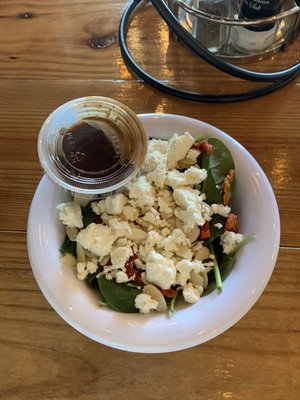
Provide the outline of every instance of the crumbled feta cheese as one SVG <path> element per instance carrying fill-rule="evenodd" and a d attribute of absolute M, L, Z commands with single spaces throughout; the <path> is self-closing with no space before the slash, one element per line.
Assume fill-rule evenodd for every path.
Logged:
<path fill-rule="evenodd" d="M 108 197 L 104 200 L 105 204 L 106 213 L 110 214 L 111 215 L 117 215 L 121 214 L 127 202 L 128 198 L 121 193 L 119 193 Z"/>
<path fill-rule="evenodd" d="M 200 297 L 200 292 L 196 287 L 195 289 L 194 285 L 190 282 L 184 286 L 182 293 L 185 301 L 189 303 L 194 303 L 198 301 Z"/>
<path fill-rule="evenodd" d="M 243 241 L 243 235 L 241 234 L 229 231 L 225 231 L 221 236 L 220 240 L 221 244 L 223 247 L 223 252 L 226 254 L 228 254 L 232 252 L 237 246 L 239 244 Z"/>
<path fill-rule="evenodd" d="M 194 138 L 187 132 L 182 135 L 179 135 L 175 133 L 171 139 L 169 141 L 169 145 L 167 154 L 168 158 L 167 163 L 168 169 L 172 169 L 176 168 L 177 164 L 177 162 L 185 158 L 187 154 L 194 142 Z"/>
<path fill-rule="evenodd" d="M 138 209 L 128 205 L 126 205 L 123 209 L 123 214 L 126 220 L 131 221 L 132 221 L 136 220 L 139 216 L 139 211 Z"/>
<path fill-rule="evenodd" d="M 81 230 L 77 236 L 77 242 L 81 244 L 82 247 L 90 251 L 97 256 L 102 257 L 110 253 L 115 237 L 111 228 L 100 224 L 90 223 L 86 228 Z"/>
<path fill-rule="evenodd" d="M 135 299 L 135 307 L 138 309 L 140 313 L 145 313 L 143 314 L 149 313 L 157 308 L 158 304 L 158 303 L 156 300 L 152 299 L 150 295 L 143 293 L 139 294 L 138 294 Z"/>
<path fill-rule="evenodd" d="M 146 206 L 152 207 L 154 203 L 155 199 L 155 192 L 153 187 L 150 182 L 148 182 L 145 176 L 143 175 L 142 175 L 137 178 L 137 180 L 132 183 L 128 185 L 129 193 L 129 198 L 135 200 L 137 205 L 138 206 L 142 208 Z"/>
<path fill-rule="evenodd" d="M 65 225 L 72 228 L 75 227 L 79 228 L 83 228 L 82 214 L 80 205 L 78 203 L 74 202 L 66 202 L 68 203 L 63 203 L 57 206 L 57 208 L 59 211 L 59 218 L 62 222 Z"/>
<path fill-rule="evenodd" d="M 89 273 L 86 268 L 86 263 L 84 262 L 81 262 L 77 263 L 77 277 L 79 280 L 83 280 L 87 277 Z"/>
<path fill-rule="evenodd" d="M 164 249 L 168 252 L 175 252 L 178 248 L 178 247 L 172 235 L 169 235 L 168 237 L 163 240 L 163 245 Z"/>
<path fill-rule="evenodd" d="M 197 190 L 193 189 L 189 187 L 182 187 L 174 189 L 173 196 L 175 201 L 181 208 L 176 208 L 174 212 L 176 217 L 178 217 L 183 223 L 183 230 L 187 233 L 193 229 L 195 225 L 202 226 L 206 221 L 210 220 L 211 210 L 210 206 L 204 202 L 202 197 Z"/>
<path fill-rule="evenodd" d="M 193 189 L 189 187 L 179 187 L 181 188 L 176 188 L 173 192 L 173 199 L 175 200 L 176 204 L 180 206 L 183 209 L 185 209 L 192 204 L 196 204 L 200 202 L 202 202 L 202 198 L 198 190 Z"/>
<path fill-rule="evenodd" d="M 221 223 L 217 223 L 213 225 L 218 229 L 222 229 L 223 225 Z"/>
<path fill-rule="evenodd" d="M 134 265 L 137 269 L 141 270 L 145 270 L 146 267 L 145 264 L 143 264 L 141 260 L 137 258 L 137 259 L 134 260 Z"/>
<path fill-rule="evenodd" d="M 194 164 L 198 163 L 197 162 L 197 160 L 200 154 L 200 152 L 199 150 L 195 148 L 191 148 L 187 153 L 185 158 L 190 161 Z"/>
<path fill-rule="evenodd" d="M 158 248 L 162 248 L 164 243 L 163 242 L 164 239 L 163 238 L 158 232 L 154 231 L 149 231 L 147 237 L 147 243 L 149 243 L 149 245 L 153 247 L 155 246 Z"/>
<path fill-rule="evenodd" d="M 86 265 L 86 268 L 89 273 L 92 274 L 96 272 L 98 268 L 97 264 L 91 261 L 88 261 Z"/>
<path fill-rule="evenodd" d="M 230 212 L 231 212 L 231 208 L 222 204 L 212 204 L 211 207 L 214 213 L 217 214 L 218 214 L 226 218 L 227 218 Z"/>
<path fill-rule="evenodd" d="M 77 276 L 79 280 L 83 280 L 90 274 L 92 274 L 96 272 L 98 268 L 97 264 L 94 263 L 90 261 L 88 262 L 81 262 L 77 263 Z"/>
<path fill-rule="evenodd" d="M 138 250 L 138 254 L 137 254 L 140 259 L 143 263 L 146 263 L 148 256 L 150 252 L 155 251 L 154 247 L 152 246 L 146 241 L 145 244 L 139 246 Z"/>
<path fill-rule="evenodd" d="M 159 192 L 157 200 L 159 209 L 159 211 L 165 215 L 166 217 L 171 216 L 173 215 L 175 207 L 175 203 L 171 193 L 169 190 L 161 190 L 163 191 Z"/>
<path fill-rule="evenodd" d="M 176 267 L 177 274 L 176 283 L 180 285 L 180 286 L 184 286 L 186 285 L 188 280 L 190 280 L 192 271 L 196 273 L 204 272 L 206 270 L 205 269 L 201 261 L 192 261 L 185 259 L 183 259 L 176 263 L 175 267 Z"/>
<path fill-rule="evenodd" d="M 128 276 L 124 271 L 117 271 L 115 275 L 116 279 L 116 282 L 119 283 L 124 283 L 129 281 L 129 277 Z"/>
<path fill-rule="evenodd" d="M 176 275 L 176 269 L 173 261 L 164 257 L 160 254 L 156 252 L 152 251 L 147 257 L 146 266 L 146 277 L 148 281 L 153 283 L 163 289 L 168 289 L 175 283 Z"/>
<path fill-rule="evenodd" d="M 207 171 L 204 169 L 202 169 L 192 166 L 191 167 L 187 169 L 183 172 L 177 171 L 179 170 L 174 169 L 168 172 L 167 177 L 165 182 L 166 184 L 174 189 L 174 188 L 182 186 L 187 186 L 191 185 L 192 186 L 197 184 L 205 180 L 207 176 Z"/>
<path fill-rule="evenodd" d="M 113 268 L 118 269 L 122 269 L 125 265 L 128 259 L 133 255 L 131 247 L 117 247 L 111 251 L 111 261 Z"/>
<path fill-rule="evenodd" d="M 91 207 L 93 211 L 96 215 L 101 215 L 102 213 L 106 213 L 105 200 L 100 200 L 91 203 Z"/>
<path fill-rule="evenodd" d="M 157 151 L 164 154 L 165 153 L 167 152 L 168 148 L 168 141 L 164 140 L 157 139 L 153 139 L 148 142 L 148 154 L 152 154 L 155 151 Z"/>
<path fill-rule="evenodd" d="M 160 226 L 162 221 L 158 212 L 153 208 L 150 209 L 150 210 L 145 213 L 144 217 L 142 217 L 143 220 L 150 223 L 152 225 L 156 226 Z"/>
<path fill-rule="evenodd" d="M 175 228 L 169 236 L 164 239 L 163 240 L 163 247 L 164 247 L 166 251 L 172 252 L 176 252 L 178 249 L 180 245 L 185 245 L 189 247 L 190 247 L 190 242 L 183 231 L 181 229 Z"/>
<path fill-rule="evenodd" d="M 125 237 L 125 238 L 129 237 L 132 233 L 132 231 L 129 223 L 120 219 L 117 217 L 110 217 L 107 221 L 108 226 L 111 227 L 115 236 L 115 238 Z"/>
<path fill-rule="evenodd" d="M 153 183 L 156 187 L 161 189 L 163 188 L 167 172 L 167 156 L 164 151 L 160 151 L 162 146 L 156 146 L 152 145 L 148 150 L 148 154 L 145 163 L 144 170 L 147 176 L 147 180 Z M 168 148 L 168 142 L 165 142 L 163 147 Z"/>
<path fill-rule="evenodd" d="M 195 205 L 191 205 L 185 210 L 178 208 L 175 209 L 175 214 L 179 219 L 183 221 L 183 228 L 184 232 L 188 233 L 196 226 L 194 225 L 202 226 L 205 222 L 206 221 L 210 219 L 210 217 L 208 217 L 207 211 L 206 209 L 202 210 L 201 206 L 196 207 Z"/>
<path fill-rule="evenodd" d="M 148 173 L 147 178 L 151 181 L 152 181 L 155 186 L 160 189 L 162 189 L 164 186 L 167 174 L 167 172 L 166 159 L 160 162 L 152 172 Z"/>
<path fill-rule="evenodd" d="M 166 155 L 160 152 L 159 150 L 155 149 L 149 149 L 148 147 L 148 153 L 145 161 L 144 170 L 147 175 L 155 170 L 158 165 L 164 160 L 166 160 Z"/>

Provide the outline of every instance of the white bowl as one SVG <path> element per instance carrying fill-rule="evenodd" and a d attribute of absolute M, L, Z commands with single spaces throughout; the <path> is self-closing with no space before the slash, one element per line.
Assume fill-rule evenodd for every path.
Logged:
<path fill-rule="evenodd" d="M 240 229 L 243 234 L 254 233 L 256 237 L 243 247 L 237 257 L 233 270 L 223 284 L 223 290 L 220 295 L 216 290 L 193 305 L 180 305 L 172 315 L 156 313 L 148 315 L 119 313 L 108 308 L 99 306 L 98 295 L 77 278 L 74 269 L 60 264 L 59 257 L 59 249 L 64 237 L 64 229 L 57 217 L 56 205 L 67 200 L 68 196 L 66 192 L 53 184 L 47 177 L 43 177 L 35 193 L 30 210 L 28 224 L 28 250 L 32 269 L 39 287 L 50 304 L 62 318 L 81 333 L 98 342 L 119 349 L 144 353 L 157 353 L 175 351 L 198 345 L 215 337 L 231 327 L 250 310 L 266 287 L 274 268 L 279 248 L 280 228 L 279 214 L 273 191 L 267 178 L 255 159 L 238 143 L 231 137 L 214 127 L 197 120 L 181 116 L 164 114 L 145 114 L 139 116 L 149 137 L 168 138 L 175 132 L 183 132 L 188 131 L 195 136 L 202 132 L 206 137 L 219 137 L 229 148 L 234 158 L 236 169 L 236 186 L 234 210 L 239 215 Z"/>

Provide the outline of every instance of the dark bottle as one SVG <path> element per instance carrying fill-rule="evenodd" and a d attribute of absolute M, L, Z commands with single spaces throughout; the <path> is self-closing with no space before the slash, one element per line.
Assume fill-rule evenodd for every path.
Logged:
<path fill-rule="evenodd" d="M 241 0 L 240 4 L 239 15 L 239 19 L 257 19 L 271 17 L 279 14 L 283 4 L 283 0 Z M 274 26 L 274 23 L 269 23 L 271 24 L 258 25 L 254 27 L 247 27 L 248 30 L 257 31 L 266 31 L 270 29 Z"/>

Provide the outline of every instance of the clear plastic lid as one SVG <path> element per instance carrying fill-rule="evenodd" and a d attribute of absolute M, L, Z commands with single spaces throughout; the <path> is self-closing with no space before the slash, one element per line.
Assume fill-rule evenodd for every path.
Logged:
<path fill-rule="evenodd" d="M 145 160 L 147 151 L 147 136 L 141 122 L 133 111 L 118 101 L 106 97 L 92 96 L 72 100 L 64 104 L 51 113 L 42 126 L 38 137 L 38 153 L 41 164 L 47 174 L 55 183 L 68 190 L 81 195 L 103 195 L 119 190 L 136 176 L 140 172 Z"/>

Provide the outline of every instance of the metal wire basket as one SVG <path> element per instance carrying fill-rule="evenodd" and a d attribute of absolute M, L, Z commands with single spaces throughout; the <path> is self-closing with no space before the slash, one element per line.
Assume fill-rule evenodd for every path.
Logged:
<path fill-rule="evenodd" d="M 226 59 L 240 61 L 249 61 L 262 59 L 272 55 L 280 50 L 284 49 L 290 44 L 296 41 L 300 30 L 300 8 L 294 0 L 285 0 L 281 12 L 274 16 L 266 18 L 246 20 L 238 18 L 239 6 L 239 0 L 167 0 L 169 6 L 182 25 L 204 46 L 219 57 Z M 265 26 L 269 28 L 265 30 L 260 29 Z"/>

